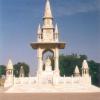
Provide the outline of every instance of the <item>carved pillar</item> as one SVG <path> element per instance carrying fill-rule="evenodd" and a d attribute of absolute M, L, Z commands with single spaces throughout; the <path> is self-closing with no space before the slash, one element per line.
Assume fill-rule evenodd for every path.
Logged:
<path fill-rule="evenodd" d="M 58 74 L 59 72 L 59 49 L 57 48 L 55 48 L 55 70 Z"/>
<path fill-rule="evenodd" d="M 43 68 L 43 64 L 42 55 L 42 49 L 40 48 L 38 48 L 37 54 L 38 52 L 37 56 L 38 54 L 38 72 L 42 72 Z"/>

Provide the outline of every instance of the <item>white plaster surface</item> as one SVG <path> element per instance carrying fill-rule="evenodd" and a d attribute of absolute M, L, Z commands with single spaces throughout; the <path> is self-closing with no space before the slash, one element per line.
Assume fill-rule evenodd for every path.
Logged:
<path fill-rule="evenodd" d="M 31 86 L 27 85 L 25 86 L 23 85 L 13 86 L 6 91 L 6 93 L 74 93 L 89 92 L 100 92 L 100 88 L 96 87 L 92 85 L 88 86 L 83 86 L 75 84 L 73 85 L 63 85 L 65 86 L 61 85 L 56 86 L 48 85 L 29 85 Z"/>

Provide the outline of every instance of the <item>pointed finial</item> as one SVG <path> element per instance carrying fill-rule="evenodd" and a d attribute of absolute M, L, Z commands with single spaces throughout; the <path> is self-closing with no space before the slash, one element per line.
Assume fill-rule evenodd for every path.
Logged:
<path fill-rule="evenodd" d="M 9 59 L 7 67 L 7 69 L 13 69 L 13 64 L 11 60 L 12 59 Z"/>
<path fill-rule="evenodd" d="M 86 60 L 83 60 L 82 67 L 84 69 L 88 69 L 88 67 L 89 69 L 88 64 Z"/>
<path fill-rule="evenodd" d="M 21 66 L 21 69 L 23 69 L 23 66 Z"/>
<path fill-rule="evenodd" d="M 38 32 L 36 33 L 41 34 L 41 28 L 40 23 L 38 27 Z"/>
<path fill-rule="evenodd" d="M 78 74 L 80 73 L 79 70 L 78 66 L 76 64 L 75 72 L 73 73 Z"/>
<path fill-rule="evenodd" d="M 55 28 L 55 33 L 59 33 L 58 29 L 58 25 L 56 23 Z"/>
<path fill-rule="evenodd" d="M 52 18 L 52 14 L 50 6 L 50 4 L 49 0 L 47 0 L 46 3 L 45 7 L 44 18 L 49 18 L 47 17 Z"/>
<path fill-rule="evenodd" d="M 23 77 L 24 77 L 24 67 L 22 65 L 20 68 L 20 75 L 18 76 Z"/>

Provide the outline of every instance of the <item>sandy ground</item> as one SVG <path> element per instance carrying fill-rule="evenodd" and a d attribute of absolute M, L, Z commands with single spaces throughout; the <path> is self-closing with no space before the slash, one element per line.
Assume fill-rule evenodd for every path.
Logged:
<path fill-rule="evenodd" d="M 0 100 L 100 100 L 100 93 L 28 93 L 30 94 L 26 93 L 18 93 L 20 94 L 16 93 L 15 94 L 7 93 L 0 93 Z"/>

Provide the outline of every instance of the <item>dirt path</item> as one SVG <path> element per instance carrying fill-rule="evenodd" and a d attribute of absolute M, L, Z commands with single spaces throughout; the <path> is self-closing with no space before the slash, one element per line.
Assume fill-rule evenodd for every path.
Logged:
<path fill-rule="evenodd" d="M 34 94 L 30 93 L 29 94 L 27 93 L 13 94 L 2 93 L 0 93 L 0 100 L 100 100 L 100 93 L 32 93 Z"/>

